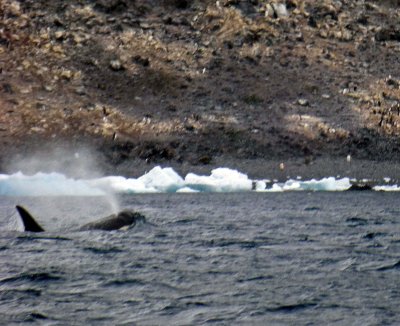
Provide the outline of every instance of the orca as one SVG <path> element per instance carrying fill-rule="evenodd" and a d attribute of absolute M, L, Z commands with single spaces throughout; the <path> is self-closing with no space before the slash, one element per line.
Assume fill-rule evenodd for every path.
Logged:
<path fill-rule="evenodd" d="M 138 223 L 142 222 L 142 223 L 146 222 L 145 216 L 137 212 L 129 210 L 124 210 L 116 214 L 111 215 L 96 221 L 88 223 L 77 229 L 76 231 L 101 230 L 108 231 L 134 227 Z M 24 231 L 31 232 L 43 232 L 45 231 L 36 221 L 33 217 L 23 206 L 17 205 L 16 208 L 20 216 L 24 226 Z"/>

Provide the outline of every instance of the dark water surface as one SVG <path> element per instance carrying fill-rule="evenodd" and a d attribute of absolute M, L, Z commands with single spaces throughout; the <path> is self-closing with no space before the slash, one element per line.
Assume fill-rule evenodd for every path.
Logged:
<path fill-rule="evenodd" d="M 0 198 L 0 323 L 6 325 L 20 324 L 41 325 L 192 325 L 200 324 L 237 325 L 394 325 L 400 321 L 400 209 L 397 193 L 356 192 L 336 193 L 302 193 L 271 194 L 248 193 L 238 194 L 172 194 L 128 196 L 121 198 L 121 207 L 138 209 L 147 216 L 149 223 L 128 231 L 103 232 L 99 231 L 81 232 L 59 231 L 88 221 L 83 216 L 106 216 L 108 207 L 98 198 Z M 15 231 L 17 218 L 13 207 L 17 202 L 28 206 L 44 226 L 52 231 L 39 234 L 32 234 Z M 39 216 L 46 210 L 46 216 Z"/>

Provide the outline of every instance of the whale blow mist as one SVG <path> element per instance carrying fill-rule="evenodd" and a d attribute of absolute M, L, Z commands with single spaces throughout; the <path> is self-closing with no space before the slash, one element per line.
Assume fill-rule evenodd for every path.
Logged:
<path fill-rule="evenodd" d="M 85 212 L 85 202 L 81 200 L 71 198 L 69 202 L 77 208 L 81 207 L 82 215 L 76 218 L 89 217 L 96 217 L 119 212 L 119 204 L 116 196 L 112 191 L 102 190 L 102 193 L 86 191 L 86 185 L 79 181 L 83 179 L 89 179 L 104 176 L 98 162 L 97 153 L 91 149 L 83 146 L 75 147 L 64 145 L 58 145 L 56 146 L 46 146 L 41 149 L 31 153 L 14 155 L 6 167 L 7 172 L 12 173 L 16 173 L 20 172 L 25 175 L 34 176 L 41 173 L 54 174 L 59 178 L 63 179 L 67 178 L 71 180 L 68 185 L 61 191 L 62 195 L 71 196 L 80 196 L 83 194 L 90 196 L 94 195 L 98 204 L 99 212 L 95 216 L 90 212 Z M 33 181 L 32 186 L 33 192 L 37 192 L 38 197 L 34 201 L 51 201 L 51 203 L 39 206 L 46 207 L 46 211 L 37 212 L 40 216 L 58 219 L 58 217 L 66 207 L 60 207 L 58 200 L 50 199 L 38 196 L 51 195 L 52 189 L 59 191 L 60 184 L 49 178 L 48 190 L 47 192 L 42 189 L 36 189 Z M 21 198 L 19 204 L 24 204 L 27 199 Z"/>

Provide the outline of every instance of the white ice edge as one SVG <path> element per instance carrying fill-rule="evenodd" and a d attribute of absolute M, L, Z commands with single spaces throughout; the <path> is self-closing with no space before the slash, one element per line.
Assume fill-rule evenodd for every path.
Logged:
<path fill-rule="evenodd" d="M 380 185 L 373 187 L 373 190 L 377 191 L 394 192 L 400 191 L 400 187 L 397 185 Z"/>
<path fill-rule="evenodd" d="M 139 178 L 128 178 L 120 176 L 110 176 L 89 180 L 68 178 L 64 175 L 59 173 L 44 173 L 40 172 L 30 176 L 24 174 L 20 172 L 13 174 L 0 174 L 0 195 L 7 196 L 103 196 L 111 193 L 120 194 L 155 193 L 231 192 L 277 192 L 300 191 L 346 191 L 352 186 L 349 178 L 339 178 L 330 177 L 314 180 L 303 181 L 298 178 L 281 183 L 276 182 L 272 183 L 268 180 L 252 180 L 247 175 L 235 170 L 227 168 L 219 168 L 212 170 L 210 175 L 206 176 L 189 173 L 183 178 L 171 168 L 164 168 L 157 166 Z M 398 185 L 387 185 L 383 186 L 376 186 L 372 189 L 378 191 L 400 191 Z"/>

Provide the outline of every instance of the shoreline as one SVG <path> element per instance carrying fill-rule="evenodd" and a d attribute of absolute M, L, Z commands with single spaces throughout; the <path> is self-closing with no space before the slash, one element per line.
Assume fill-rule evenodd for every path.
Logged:
<path fill-rule="evenodd" d="M 308 180 L 329 177 L 342 178 L 346 177 L 360 181 L 365 179 L 375 183 L 381 183 L 390 178 L 390 183 L 400 183 L 400 164 L 394 160 L 374 160 L 351 158 L 350 163 L 346 156 L 341 157 L 324 155 L 316 158 L 311 161 L 307 161 L 302 157 L 295 156 L 282 158 L 276 157 L 270 159 L 264 158 L 247 159 L 231 157 L 227 155 L 221 156 L 214 156 L 210 162 L 206 164 L 194 163 L 187 160 L 180 162 L 165 159 L 149 161 L 131 156 L 116 164 L 108 158 L 113 154 L 109 149 L 99 150 L 98 144 L 87 144 L 81 147 L 77 147 L 72 144 L 66 147 L 65 143 L 51 145 L 37 141 L 31 146 L 18 147 L 8 151 L 3 147 L 8 154 L 7 159 L 3 158 L 0 162 L 0 174 L 12 174 L 20 171 L 28 176 L 40 172 L 48 173 L 53 172 L 62 173 L 69 177 L 86 179 L 107 176 L 121 176 L 129 178 L 138 178 L 157 166 L 164 168 L 169 167 L 173 168 L 180 176 L 184 177 L 189 173 L 208 176 L 212 170 L 219 168 L 229 168 L 246 175 L 253 180 L 276 180 L 281 183 L 291 179 Z"/>
<path fill-rule="evenodd" d="M 200 175 L 210 175 L 212 170 L 218 168 L 227 168 L 236 170 L 241 173 L 246 174 L 251 180 L 278 180 L 278 182 L 284 182 L 290 179 L 299 179 L 303 180 L 320 179 L 327 177 L 344 178 L 354 179 L 358 181 L 367 180 L 375 184 L 384 183 L 386 179 L 390 179 L 390 184 L 398 183 L 400 180 L 400 165 L 395 162 L 384 162 L 352 159 L 350 163 L 345 158 L 319 158 L 309 164 L 305 164 L 303 158 L 293 158 L 285 160 L 264 160 L 260 159 L 248 160 L 227 159 L 215 158 L 214 164 L 204 165 L 193 165 L 189 163 L 162 162 L 147 164 L 142 161 L 136 160 L 123 167 L 117 167 L 116 169 L 108 168 L 104 170 L 105 175 L 119 175 L 127 177 L 140 177 L 156 166 L 160 166 L 164 168 L 169 167 L 173 168 L 179 175 L 183 177 L 190 173 L 194 173 Z M 281 170 L 282 162 L 285 169 Z"/>
<path fill-rule="evenodd" d="M 16 172 L 59 171 L 73 177 L 88 178 L 103 175 L 139 177 L 156 165 L 173 167 L 181 176 L 190 172 L 208 176 L 213 168 L 226 167 L 237 170 L 253 179 L 319 179 L 330 176 L 377 180 L 400 180 L 400 77 L 393 69 L 398 63 L 398 27 L 392 25 L 400 16 L 400 7 L 391 1 L 335 2 L 285 1 L 285 14 L 272 13 L 264 1 L 201 1 L 185 2 L 166 1 L 150 6 L 148 1 L 117 1 L 124 9 L 112 2 L 84 0 L 72 6 L 66 6 L 64 1 L 5 1 L 1 6 L 0 40 L 0 172 Z M 347 163 L 347 154 L 354 157 Z"/>

